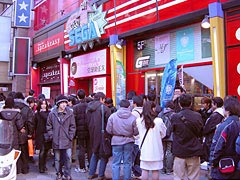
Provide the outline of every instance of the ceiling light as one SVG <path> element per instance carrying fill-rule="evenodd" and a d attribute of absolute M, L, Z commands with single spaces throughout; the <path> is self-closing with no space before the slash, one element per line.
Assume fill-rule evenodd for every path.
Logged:
<path fill-rule="evenodd" d="M 34 63 L 32 66 L 32 67 L 35 71 L 37 68 L 37 63 Z"/>
<path fill-rule="evenodd" d="M 123 44 L 124 40 L 122 38 L 120 41 L 119 39 L 116 43 L 116 46 L 118 49 L 122 49 Z"/>
<path fill-rule="evenodd" d="M 206 28 L 204 29 L 210 28 L 209 16 L 207 15 L 205 15 L 205 16 L 201 23 L 202 28 Z"/>

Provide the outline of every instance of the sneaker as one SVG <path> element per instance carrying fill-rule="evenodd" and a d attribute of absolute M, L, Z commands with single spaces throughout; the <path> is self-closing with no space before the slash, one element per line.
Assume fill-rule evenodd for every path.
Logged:
<path fill-rule="evenodd" d="M 66 176 L 64 174 L 62 179 L 65 180 L 72 180 L 71 176 Z"/>
<path fill-rule="evenodd" d="M 131 174 L 131 178 L 134 179 L 141 179 L 143 177 L 141 176 L 137 176 L 133 174 Z"/>
<path fill-rule="evenodd" d="M 62 180 L 62 175 L 59 173 L 58 172 L 56 179 L 57 180 Z"/>
<path fill-rule="evenodd" d="M 85 168 L 81 169 L 78 167 L 76 169 L 75 167 L 75 172 L 86 173 L 87 171 Z"/>
<path fill-rule="evenodd" d="M 89 174 L 88 179 L 93 179 L 98 177 L 98 174 L 93 174 L 95 175 L 90 175 Z"/>
<path fill-rule="evenodd" d="M 166 172 L 167 175 L 173 175 L 173 172 Z"/>

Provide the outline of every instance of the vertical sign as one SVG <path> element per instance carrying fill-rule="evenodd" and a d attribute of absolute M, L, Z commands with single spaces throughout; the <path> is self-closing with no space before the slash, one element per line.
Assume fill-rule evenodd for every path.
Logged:
<path fill-rule="evenodd" d="M 31 26 L 30 21 L 31 23 L 31 16 L 30 18 L 31 12 L 31 0 L 16 0 L 15 5 L 15 11 L 14 26 L 19 27 L 25 28 L 29 28 Z"/>
<path fill-rule="evenodd" d="M 26 37 L 14 37 L 14 41 L 13 56 L 13 74 L 16 75 L 28 75 L 29 73 L 29 69 L 30 51 L 30 38 Z"/>
<path fill-rule="evenodd" d="M 177 51 L 177 61 L 179 65 L 179 62 L 186 62 L 190 63 L 191 60 L 194 60 L 194 32 L 193 28 L 188 28 L 176 32 Z"/>
<path fill-rule="evenodd" d="M 155 65 L 166 64 L 167 64 L 170 58 L 170 33 L 165 34 L 161 35 L 155 37 Z"/>

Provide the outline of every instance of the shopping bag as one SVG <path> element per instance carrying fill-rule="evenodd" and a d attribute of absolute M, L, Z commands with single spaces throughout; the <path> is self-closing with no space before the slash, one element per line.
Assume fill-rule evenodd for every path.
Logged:
<path fill-rule="evenodd" d="M 32 139 L 28 139 L 28 152 L 30 157 L 31 157 L 35 154 L 34 153 L 33 140 Z"/>

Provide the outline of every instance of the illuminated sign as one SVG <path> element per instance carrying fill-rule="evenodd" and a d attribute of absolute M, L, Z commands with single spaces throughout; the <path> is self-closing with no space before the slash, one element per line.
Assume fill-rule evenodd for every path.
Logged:
<path fill-rule="evenodd" d="M 94 43 L 95 41 L 99 41 L 101 37 L 101 34 L 105 34 L 105 30 L 104 29 L 105 25 L 107 25 L 107 20 L 106 22 L 105 17 L 107 12 L 102 12 L 102 5 L 100 5 L 97 9 L 96 5 L 92 5 L 92 6 L 85 0 L 81 3 L 79 11 L 70 16 L 66 24 L 66 28 L 65 31 L 66 35 L 64 36 L 65 40 L 65 42 L 64 43 L 70 45 L 68 46 L 73 46 L 78 45 L 79 50 L 82 46 L 85 51 L 88 47 L 93 48 Z"/>
<path fill-rule="evenodd" d="M 139 57 L 136 61 L 135 67 L 138 68 L 148 67 L 149 65 L 150 60 L 150 56 L 145 56 L 143 57 Z"/>

